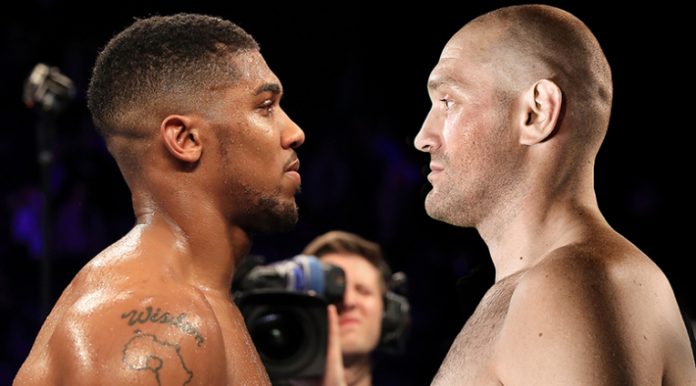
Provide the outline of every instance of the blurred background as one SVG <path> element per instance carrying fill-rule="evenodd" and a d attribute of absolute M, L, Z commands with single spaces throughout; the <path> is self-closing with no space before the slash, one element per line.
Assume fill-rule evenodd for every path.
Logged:
<path fill-rule="evenodd" d="M 129 193 L 113 161 L 92 126 L 84 98 L 90 72 L 99 48 L 136 17 L 179 12 L 201 12 L 220 16 L 236 22 L 256 38 L 271 69 L 277 74 L 285 87 L 284 110 L 306 131 L 306 143 L 298 151 L 302 163 L 303 191 L 298 197 L 301 219 L 296 229 L 286 234 L 258 237 L 251 251 L 271 261 L 293 257 L 316 235 L 332 229 L 349 230 L 381 244 L 393 269 L 406 272 L 413 315 L 413 331 L 407 352 L 401 357 L 379 357 L 375 380 L 378 385 L 428 385 L 454 338 L 493 278 L 488 251 L 475 231 L 453 227 L 428 219 L 422 204 L 429 187 L 424 172 L 429 160 L 411 145 L 430 106 L 425 82 L 448 38 L 472 17 L 512 2 L 491 1 L 429 2 L 408 6 L 397 3 L 342 1 L 310 5 L 303 2 L 255 2 L 159 0 L 78 3 L 65 0 L 27 0 L 13 4 L 14 11 L 3 10 L 0 26 L 0 173 L 0 385 L 8 385 L 27 354 L 44 317 L 41 304 L 41 181 L 37 153 L 37 115 L 22 105 L 22 84 L 38 61 L 58 67 L 75 82 L 77 97 L 56 122 L 55 160 L 48 177 L 53 204 L 54 249 L 48 303 L 54 302 L 78 270 L 99 251 L 127 232 L 134 222 Z M 686 201 L 694 164 L 686 159 L 689 111 L 678 96 L 694 94 L 686 84 L 694 68 L 686 58 L 693 49 L 675 16 L 686 11 L 666 2 L 607 9 L 604 1 L 549 1 L 579 16 L 596 34 L 614 71 L 615 93 L 611 125 L 597 163 L 596 186 L 600 206 L 610 224 L 655 260 L 671 281 L 681 305 L 692 317 L 696 316 L 695 277 L 689 266 L 694 254 L 688 247 L 692 205 Z"/>

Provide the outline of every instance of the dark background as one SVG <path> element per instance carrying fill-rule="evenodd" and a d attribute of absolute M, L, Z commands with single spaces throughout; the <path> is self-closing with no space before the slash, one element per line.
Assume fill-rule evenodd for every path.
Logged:
<path fill-rule="evenodd" d="M 475 231 L 455 228 L 427 218 L 422 202 L 429 187 L 422 171 L 429 161 L 411 145 L 429 108 L 426 80 L 448 38 L 471 18 L 512 1 L 431 2 L 410 6 L 396 3 L 342 2 L 309 6 L 270 1 L 236 4 L 230 1 L 159 1 L 74 3 L 56 0 L 28 0 L 13 4 L 17 11 L 4 10 L 0 31 L 0 173 L 0 385 L 9 384 L 28 352 L 43 319 L 40 304 L 40 180 L 36 157 L 36 115 L 21 104 L 22 83 L 37 61 L 57 66 L 76 83 L 78 98 L 57 121 L 56 162 L 51 173 L 51 190 L 54 200 L 56 238 L 51 292 L 53 302 L 83 264 L 130 229 L 133 219 L 128 191 L 115 165 L 92 127 L 84 96 L 91 66 L 100 47 L 113 35 L 132 22 L 133 17 L 186 11 L 215 14 L 236 22 L 256 38 L 269 65 L 283 82 L 286 93 L 282 106 L 305 131 L 307 140 L 298 152 L 302 161 L 303 191 L 298 198 L 302 216 L 297 228 L 288 234 L 258 237 L 252 251 L 273 260 L 291 257 L 316 235 L 335 228 L 352 231 L 381 243 L 393 268 L 407 272 L 413 313 L 413 331 L 407 353 L 400 358 L 380 357 L 376 369 L 378 385 L 428 385 L 469 312 L 493 278 L 487 250 Z M 694 275 L 687 267 L 694 254 L 687 246 L 693 211 L 686 199 L 693 172 L 685 150 L 693 125 L 686 123 L 690 111 L 682 96 L 693 96 L 690 61 L 685 58 L 693 46 L 676 18 L 687 11 L 665 2 L 608 9 L 603 1 L 577 2 L 552 1 L 585 21 L 601 42 L 614 72 L 615 102 L 609 133 L 598 158 L 596 188 L 600 206 L 610 224 L 653 258 L 667 274 L 684 309 L 695 316 Z M 457 291 L 458 277 L 468 276 Z"/>

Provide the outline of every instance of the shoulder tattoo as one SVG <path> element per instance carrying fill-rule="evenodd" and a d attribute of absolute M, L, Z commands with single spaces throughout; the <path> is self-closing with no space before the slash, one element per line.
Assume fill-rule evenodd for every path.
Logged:
<path fill-rule="evenodd" d="M 134 336 L 124 345 L 123 352 L 123 361 L 130 369 L 138 371 L 151 371 L 154 375 L 158 386 L 162 386 L 161 379 L 174 380 L 176 381 L 172 384 L 184 386 L 190 383 L 194 373 L 187 367 L 181 354 L 179 345 L 160 340 L 153 334 L 142 333 L 140 330 L 136 330 Z"/>
<path fill-rule="evenodd" d="M 142 310 L 139 311 L 135 309 L 125 312 L 121 315 L 121 319 L 127 319 L 128 326 L 132 326 L 136 324 L 145 324 L 149 323 L 158 324 L 165 324 L 173 326 L 188 335 L 193 336 L 199 347 L 204 343 L 205 339 L 195 325 L 186 320 L 187 315 L 185 313 L 181 313 L 176 316 L 168 312 L 161 312 L 161 308 L 156 308 L 153 313 L 153 307 L 149 306 Z"/>

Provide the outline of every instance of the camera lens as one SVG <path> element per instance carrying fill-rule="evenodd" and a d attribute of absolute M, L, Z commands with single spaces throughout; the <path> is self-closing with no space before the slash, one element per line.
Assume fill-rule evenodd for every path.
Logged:
<path fill-rule="evenodd" d="M 272 381 L 298 377 L 312 377 L 321 375 L 324 371 L 328 331 L 327 304 L 323 298 L 305 293 L 289 292 L 285 290 L 257 290 L 241 294 L 235 299 L 243 315 L 251 337 Z"/>
<path fill-rule="evenodd" d="M 262 352 L 272 360 L 282 360 L 290 358 L 297 353 L 302 343 L 305 339 L 304 334 L 304 330 L 297 318 L 297 316 L 290 313 L 289 312 L 272 312 L 258 318 L 250 328 L 250 334 L 257 347 L 258 351 Z"/>

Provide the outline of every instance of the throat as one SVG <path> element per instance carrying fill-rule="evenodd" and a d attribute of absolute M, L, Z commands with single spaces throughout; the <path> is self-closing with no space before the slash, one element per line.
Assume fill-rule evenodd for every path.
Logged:
<path fill-rule="evenodd" d="M 361 355 L 359 356 L 344 356 L 343 360 L 346 382 L 348 386 L 372 386 L 371 367 L 371 363 L 368 355 Z"/>

